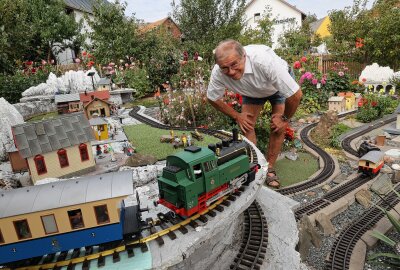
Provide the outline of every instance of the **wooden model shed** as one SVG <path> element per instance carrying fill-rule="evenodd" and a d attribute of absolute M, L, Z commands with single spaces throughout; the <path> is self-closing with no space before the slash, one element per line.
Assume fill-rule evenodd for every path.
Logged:
<path fill-rule="evenodd" d="M 346 101 L 344 97 L 340 96 L 332 96 L 334 97 L 330 97 L 328 101 L 328 110 L 336 111 L 336 112 L 340 113 L 345 111 L 346 109 Z"/>
<path fill-rule="evenodd" d="M 82 102 L 80 100 L 79 93 L 75 93 L 73 94 L 69 94 L 55 95 L 55 103 L 57 107 L 58 114 L 64 114 L 68 113 L 77 112 L 83 110 Z"/>
<path fill-rule="evenodd" d="M 96 139 L 95 138 L 89 122 L 83 112 L 79 112 L 65 115 L 54 119 L 48 119 L 37 122 L 20 124 L 12 127 L 15 144 L 20 154 L 27 162 L 31 178 L 34 184 L 39 180 L 46 178 L 70 177 L 83 174 L 95 170 L 95 163 L 90 142 Z"/>

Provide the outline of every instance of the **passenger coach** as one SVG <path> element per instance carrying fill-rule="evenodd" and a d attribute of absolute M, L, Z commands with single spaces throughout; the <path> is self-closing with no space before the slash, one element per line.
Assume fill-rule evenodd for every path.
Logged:
<path fill-rule="evenodd" d="M 0 192 L 0 265 L 20 260 L 92 245 L 119 240 L 123 239 L 124 229 L 124 216 L 125 206 L 122 200 L 133 193 L 132 176 L 132 171 L 119 172 L 87 177 L 68 180 L 41 185 Z"/>

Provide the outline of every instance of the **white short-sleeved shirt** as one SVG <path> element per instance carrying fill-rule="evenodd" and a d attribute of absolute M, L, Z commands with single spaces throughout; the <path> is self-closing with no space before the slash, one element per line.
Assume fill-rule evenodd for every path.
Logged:
<path fill-rule="evenodd" d="M 222 73 L 222 72 L 218 65 L 215 65 L 212 71 L 210 80 L 207 91 L 207 96 L 210 100 L 215 101 L 222 98 L 226 88 L 242 95 L 257 98 L 261 98 L 270 96 L 274 94 L 278 91 L 286 98 L 291 96 L 298 91 L 300 87 L 290 75 L 288 71 L 288 63 L 282 59 L 270 48 L 264 45 L 249 45 L 244 47 L 246 55 L 244 74 L 240 80 L 235 80 Z"/>

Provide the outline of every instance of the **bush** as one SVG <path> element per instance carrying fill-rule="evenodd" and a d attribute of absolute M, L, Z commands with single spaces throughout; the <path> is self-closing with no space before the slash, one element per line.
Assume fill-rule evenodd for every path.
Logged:
<path fill-rule="evenodd" d="M 394 99 L 390 96 L 381 96 L 378 94 L 372 92 L 365 94 L 362 100 L 362 106 L 360 107 L 356 116 L 356 119 L 360 121 L 365 123 L 370 122 L 379 118 L 386 114 L 393 113 L 399 104 L 399 100 Z"/>
<path fill-rule="evenodd" d="M 47 72 L 39 71 L 32 74 L 25 74 L 21 72 L 18 72 L 14 75 L 8 75 L 0 74 L 0 97 L 4 97 L 10 104 L 18 103 L 21 97 L 23 92 L 30 87 L 35 86 L 46 81 L 48 76 Z"/>
<path fill-rule="evenodd" d="M 351 128 L 346 125 L 342 123 L 338 123 L 332 128 L 332 132 L 330 146 L 331 146 L 337 149 L 341 149 L 341 144 L 339 138 L 339 136 L 351 129 Z"/>
<path fill-rule="evenodd" d="M 151 87 L 148 77 L 146 69 L 136 68 L 134 69 L 130 69 L 126 71 L 124 76 L 124 80 L 127 86 L 136 90 L 135 96 L 136 98 L 140 98 L 147 95 L 151 93 L 153 93 L 153 89 Z"/>

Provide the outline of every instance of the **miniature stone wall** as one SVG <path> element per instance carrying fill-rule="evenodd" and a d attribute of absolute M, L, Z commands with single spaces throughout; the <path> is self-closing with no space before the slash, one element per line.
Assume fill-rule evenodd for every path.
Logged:
<path fill-rule="evenodd" d="M 23 117 L 24 121 L 25 120 L 33 116 L 41 114 L 50 112 L 58 110 L 55 104 L 56 103 L 49 101 L 51 100 L 44 100 L 42 101 L 32 101 L 25 103 L 19 103 L 13 104 L 13 105 Z"/>

